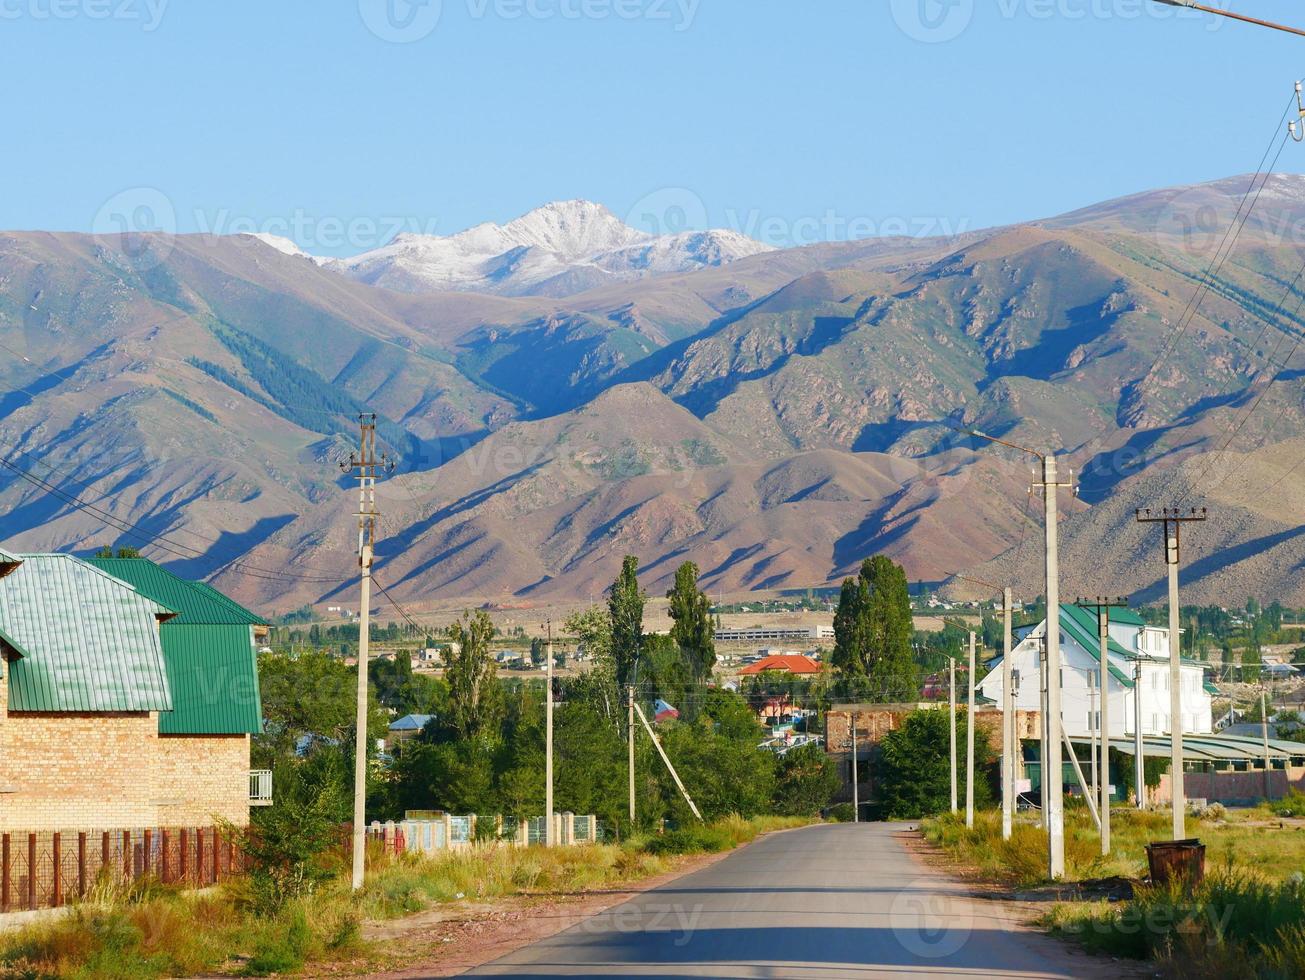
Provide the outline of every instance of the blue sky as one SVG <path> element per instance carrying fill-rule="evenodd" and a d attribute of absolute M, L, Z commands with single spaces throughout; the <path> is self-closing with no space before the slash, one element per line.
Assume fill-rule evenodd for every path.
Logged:
<path fill-rule="evenodd" d="M 1045 216 L 1127 192 L 1253 171 L 1305 63 L 1305 41 L 1139 0 L 431 0 L 415 7 L 400 0 L 0 0 L 0 54 L 8 137 L 0 165 L 0 228 L 106 231 L 122 220 L 173 226 L 182 231 L 255 229 L 287 233 L 315 252 L 361 252 L 399 229 L 450 233 L 482 220 L 504 221 L 549 200 L 584 196 L 648 227 L 712 224 L 773 241 L 964 229 Z M 1242 12 L 1305 24 L 1305 9 L 1287 0 L 1238 0 Z M 1291 144 L 1281 169 L 1305 171 L 1305 147 Z"/>

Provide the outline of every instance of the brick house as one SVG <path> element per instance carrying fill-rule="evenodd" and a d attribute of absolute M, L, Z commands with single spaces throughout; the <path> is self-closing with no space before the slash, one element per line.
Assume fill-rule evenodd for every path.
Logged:
<path fill-rule="evenodd" d="M 245 623 L 246 663 L 232 647 L 225 662 L 212 659 L 217 639 L 194 639 L 189 629 L 210 624 L 179 622 L 181 611 L 93 563 L 63 554 L 11 555 L 0 550 L 0 831 L 138 828 L 206 824 L 216 815 L 244 824 L 249 816 L 249 734 L 260 722 L 251 624 Z M 239 608 L 205 587 L 194 586 L 194 595 L 216 605 Z M 236 674 L 246 679 L 245 697 L 237 696 Z"/>

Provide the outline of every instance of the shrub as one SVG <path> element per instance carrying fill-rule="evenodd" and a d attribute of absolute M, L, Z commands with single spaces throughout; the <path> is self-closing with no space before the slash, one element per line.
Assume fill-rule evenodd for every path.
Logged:
<path fill-rule="evenodd" d="M 1292 787 L 1285 797 L 1272 801 L 1267 804 L 1269 810 L 1276 815 L 1282 817 L 1298 817 L 1305 816 L 1305 794 Z"/>
<path fill-rule="evenodd" d="M 700 826 L 674 830 L 650 839 L 643 848 L 646 852 L 655 855 L 670 855 L 704 853 L 716 853 L 730 848 L 734 843 L 728 832 L 721 828 L 710 826 Z"/>
<path fill-rule="evenodd" d="M 1209 822 L 1217 822 L 1226 820 L 1227 816 L 1227 811 L 1223 804 L 1215 802 L 1199 808 L 1196 812 L 1198 819 Z"/>
<path fill-rule="evenodd" d="M 853 822 L 855 817 L 854 806 L 850 803 L 839 803 L 830 808 L 827 815 L 827 819 L 833 822 Z"/>

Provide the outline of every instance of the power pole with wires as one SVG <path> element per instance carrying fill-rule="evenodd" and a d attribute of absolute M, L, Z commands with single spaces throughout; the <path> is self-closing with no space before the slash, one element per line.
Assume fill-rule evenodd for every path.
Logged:
<path fill-rule="evenodd" d="M 1094 600 L 1081 598 L 1075 603 L 1081 608 L 1093 610 L 1097 618 L 1100 649 L 1099 709 L 1096 729 L 1099 735 L 1100 749 L 1099 779 L 1100 793 L 1099 805 L 1101 852 L 1104 857 L 1110 854 L 1110 807 L 1109 742 L 1110 737 L 1109 718 L 1109 620 L 1111 608 L 1128 608 L 1128 600 L 1121 598 L 1098 597 Z"/>
<path fill-rule="evenodd" d="M 966 750 L 967 754 L 966 783 L 966 827 L 972 829 L 974 824 L 974 774 L 975 752 L 975 685 L 976 663 L 976 635 L 972 630 L 968 638 L 968 689 Z"/>
<path fill-rule="evenodd" d="M 360 432 L 360 450 L 340 465 L 343 472 L 355 472 L 359 485 L 358 530 L 358 550 L 361 585 L 355 742 L 355 772 L 352 841 L 352 890 L 359 891 L 364 884 L 366 839 L 365 804 L 368 749 L 368 666 L 371 592 L 374 551 L 379 513 L 376 507 L 375 487 L 379 471 L 393 472 L 394 462 L 385 454 L 376 456 L 376 414 L 361 414 L 359 418 Z"/>
<path fill-rule="evenodd" d="M 855 705 L 850 710 L 851 732 L 851 758 L 854 817 L 853 823 L 859 823 L 859 779 L 857 749 L 857 740 L 855 710 Z"/>
<path fill-rule="evenodd" d="M 1186 801 L 1183 768 L 1183 736 L 1181 650 L 1178 575 L 1181 556 L 1181 529 L 1185 523 L 1204 522 L 1208 519 L 1208 510 L 1192 508 L 1188 513 L 1175 508 L 1165 508 L 1160 511 L 1138 510 L 1135 517 L 1138 522 L 1164 524 L 1166 565 L 1168 570 L 1170 716 L 1171 762 L 1171 801 L 1173 813 L 1173 840 L 1185 840 Z"/>
<path fill-rule="evenodd" d="M 956 728 L 956 707 L 955 658 L 949 655 L 949 736 L 950 758 L 950 809 L 953 814 L 958 813 L 958 770 Z"/>
<path fill-rule="evenodd" d="M 1047 786 L 1048 876 L 1053 880 L 1065 877 L 1063 779 L 1061 745 L 1062 730 L 1061 695 L 1060 608 L 1058 558 L 1058 506 L 1057 493 L 1060 488 L 1073 488 L 1073 482 L 1058 482 L 1056 455 L 1048 454 L 1042 457 L 1043 481 L 1037 486 L 1044 490 L 1045 512 L 1045 565 L 1047 614 L 1046 637 L 1046 724 L 1047 730 L 1044 780 Z"/>
<path fill-rule="evenodd" d="M 630 831 L 633 835 L 636 822 L 636 790 L 635 767 L 635 689 L 632 684 L 627 690 L 628 702 L 628 783 Z"/>
<path fill-rule="evenodd" d="M 556 832 L 554 810 L 554 748 L 553 725 L 554 707 L 553 684 L 554 659 L 551 623 L 551 619 L 545 623 L 547 632 L 546 651 L 546 778 L 545 797 L 546 828 L 545 841 L 546 847 L 556 847 Z"/>

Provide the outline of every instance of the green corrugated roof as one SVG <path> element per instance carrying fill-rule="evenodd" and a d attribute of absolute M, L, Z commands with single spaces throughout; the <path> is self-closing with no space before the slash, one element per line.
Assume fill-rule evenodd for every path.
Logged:
<path fill-rule="evenodd" d="M 1100 639 L 1098 634 L 1096 617 L 1076 605 L 1068 604 L 1061 604 L 1061 629 L 1067 633 L 1094 659 L 1100 662 Z M 1112 663 L 1109 663 L 1110 672 L 1125 688 L 1133 688 L 1134 680 Z M 1133 655 L 1112 639 L 1108 639 L 1108 653 L 1128 659 Z"/>
<path fill-rule="evenodd" d="M 236 734 L 261 732 L 262 716 L 256 657 L 250 625 L 193 625 L 164 623 L 162 630 L 163 651 L 174 701 L 174 711 L 160 717 L 159 731 L 164 734 Z"/>
<path fill-rule="evenodd" d="M 262 717 L 256 655 L 252 627 L 265 621 L 208 585 L 184 580 L 146 559 L 92 559 L 94 565 L 132 584 L 142 592 L 179 613 L 161 627 L 163 652 L 175 707 L 168 716 L 160 716 L 161 734 L 233 734 L 261 732 Z"/>
<path fill-rule="evenodd" d="M 171 711 L 172 703 L 159 635 L 158 617 L 169 611 L 125 583 L 70 555 L 21 555 L 22 564 L 0 581 L 0 627 L 8 643 L 21 654 L 9 670 L 9 708 L 14 711 Z"/>
<path fill-rule="evenodd" d="M 267 622 L 204 583 L 190 582 L 145 558 L 91 558 L 90 563 L 129 584 L 179 614 L 172 622 L 176 624 L 228 624 L 263 625 Z"/>

